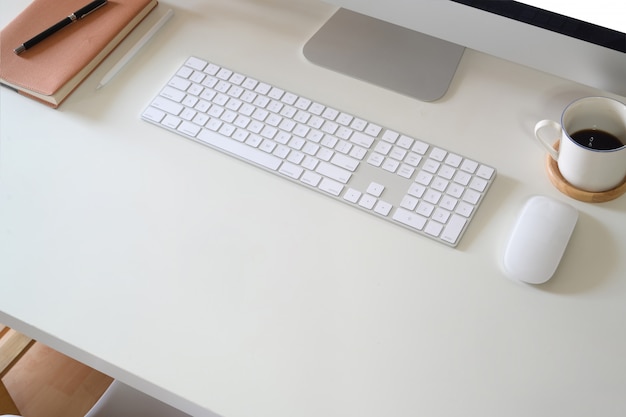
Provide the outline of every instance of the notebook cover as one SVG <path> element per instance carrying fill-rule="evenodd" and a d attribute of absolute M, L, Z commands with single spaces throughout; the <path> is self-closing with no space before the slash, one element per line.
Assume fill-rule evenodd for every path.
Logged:
<path fill-rule="evenodd" d="M 35 0 L 0 32 L 0 80 L 26 95 L 45 96 L 40 98 L 55 105 L 68 95 L 126 35 L 157 4 L 156 0 L 111 0 L 104 6 L 83 18 L 72 23 L 19 55 L 15 54 L 13 50 L 24 42 L 90 2 L 90 0 Z M 56 93 L 61 97 L 53 97 Z"/>

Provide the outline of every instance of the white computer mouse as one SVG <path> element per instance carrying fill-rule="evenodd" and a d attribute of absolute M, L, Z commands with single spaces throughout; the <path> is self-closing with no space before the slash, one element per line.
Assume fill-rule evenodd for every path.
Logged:
<path fill-rule="evenodd" d="M 503 265 L 505 272 L 509 278 L 532 284 L 540 284 L 549 280 L 553 275 L 559 264 L 567 246 L 578 219 L 578 213 L 576 209 L 568 204 L 545 196 L 533 196 L 526 202 L 517 219 L 505 250 Z"/>

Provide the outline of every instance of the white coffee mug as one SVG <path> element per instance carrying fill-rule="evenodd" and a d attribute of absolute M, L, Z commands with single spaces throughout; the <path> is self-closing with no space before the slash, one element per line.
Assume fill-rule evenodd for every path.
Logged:
<path fill-rule="evenodd" d="M 542 120 L 535 125 L 535 136 L 557 162 L 558 169 L 565 180 L 578 189 L 590 192 L 600 192 L 613 189 L 624 181 L 626 176 L 626 104 L 607 97 L 585 97 L 577 100 L 568 105 L 563 111 L 560 124 L 551 120 Z M 552 146 L 558 141 L 558 151 Z"/>

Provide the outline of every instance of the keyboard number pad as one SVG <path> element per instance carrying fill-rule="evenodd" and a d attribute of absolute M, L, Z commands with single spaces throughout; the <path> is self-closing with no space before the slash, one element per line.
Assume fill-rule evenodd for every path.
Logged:
<path fill-rule="evenodd" d="M 495 169 L 477 162 L 446 151 L 440 148 L 426 149 L 421 142 L 415 150 L 423 155 L 424 159 L 419 167 L 413 185 L 409 187 L 400 207 L 396 211 L 393 217 L 394 220 L 453 246 L 457 244 L 468 223 L 469 223 L 495 175 Z"/>

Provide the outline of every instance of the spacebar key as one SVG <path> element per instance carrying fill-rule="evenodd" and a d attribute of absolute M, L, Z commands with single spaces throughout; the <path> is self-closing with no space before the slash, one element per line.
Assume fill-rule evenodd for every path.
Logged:
<path fill-rule="evenodd" d="M 224 151 L 235 155 L 239 157 L 272 170 L 277 170 L 282 161 L 281 159 L 245 144 L 226 137 L 207 129 L 202 129 L 202 131 L 196 136 L 199 140 Z"/>

